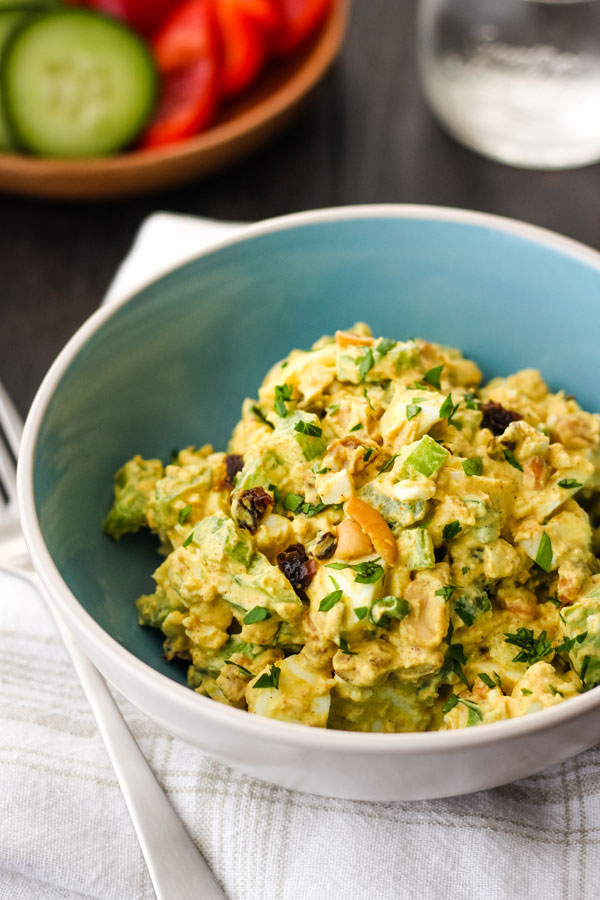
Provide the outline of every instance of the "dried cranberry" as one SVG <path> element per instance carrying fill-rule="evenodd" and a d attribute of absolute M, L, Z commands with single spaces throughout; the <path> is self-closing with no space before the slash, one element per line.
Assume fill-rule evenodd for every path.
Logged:
<path fill-rule="evenodd" d="M 308 587 L 317 571 L 317 565 L 314 559 L 308 556 L 305 548 L 303 544 L 298 543 L 289 546 L 286 550 L 279 553 L 277 557 L 277 562 L 280 569 L 291 584 L 298 595 L 304 599 L 304 589 Z"/>
<path fill-rule="evenodd" d="M 522 415 L 514 411 L 505 409 L 501 404 L 493 401 L 489 401 L 481 406 L 483 415 L 482 420 L 481 427 L 487 428 L 496 436 L 501 436 L 511 422 L 521 420 Z"/>
<path fill-rule="evenodd" d="M 232 505 L 232 511 L 238 526 L 254 533 L 257 529 L 260 521 L 264 516 L 273 506 L 273 497 L 260 486 L 254 488 L 243 491 L 234 501 Z"/>
<path fill-rule="evenodd" d="M 226 476 L 227 482 L 233 486 L 235 477 L 242 469 L 244 465 L 244 461 L 242 456 L 237 454 L 229 454 L 225 456 Z"/>

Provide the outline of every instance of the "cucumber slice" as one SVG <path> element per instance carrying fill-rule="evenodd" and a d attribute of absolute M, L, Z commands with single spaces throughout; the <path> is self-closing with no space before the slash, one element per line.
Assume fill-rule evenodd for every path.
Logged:
<path fill-rule="evenodd" d="M 23 4 L 20 8 L 14 3 L 9 4 L 0 0 L 0 60 L 12 35 L 28 13 L 25 11 L 34 8 Z M 1 92 L 0 95 L 0 151 L 8 151 L 16 149 L 16 142 L 6 117 Z"/>
<path fill-rule="evenodd" d="M 82 9 L 59 9 L 35 16 L 18 29 L 7 45 L 1 64 L 0 79 L 8 122 L 21 146 L 35 154 L 52 157 L 88 157 L 108 155 L 124 147 L 136 137 L 153 111 L 157 89 L 156 69 L 148 49 L 139 37 L 117 21 L 91 11 Z"/>

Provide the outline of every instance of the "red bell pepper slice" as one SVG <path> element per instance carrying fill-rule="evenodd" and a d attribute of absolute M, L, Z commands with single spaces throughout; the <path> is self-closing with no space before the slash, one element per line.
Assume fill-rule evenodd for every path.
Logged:
<path fill-rule="evenodd" d="M 141 147 L 154 147 L 173 143 L 198 132 L 209 123 L 215 112 L 219 95 L 219 78 L 220 62 L 219 39 L 212 0 L 185 0 L 166 20 L 157 33 L 153 42 L 154 53 L 162 79 L 162 93 L 157 112 L 141 140 Z"/>

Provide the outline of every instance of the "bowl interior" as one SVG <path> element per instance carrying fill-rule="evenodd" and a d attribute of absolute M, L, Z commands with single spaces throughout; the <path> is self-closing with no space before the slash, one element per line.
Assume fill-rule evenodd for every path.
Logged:
<path fill-rule="evenodd" d="M 113 473 L 132 454 L 169 459 L 173 448 L 210 443 L 223 450 L 245 395 L 253 396 L 267 368 L 294 347 L 308 347 L 320 335 L 365 319 L 376 333 L 401 339 L 418 336 L 456 346 L 478 361 L 486 376 L 505 374 L 522 367 L 537 366 L 553 388 L 563 387 L 589 409 L 600 410 L 600 385 L 596 377 L 600 329 L 600 268 L 529 237 L 464 222 L 435 220 L 427 219 L 370 217 L 303 224 L 254 236 L 204 256 L 157 281 L 114 312 L 81 347 L 56 386 L 41 422 L 34 458 L 34 493 L 42 534 L 61 576 L 82 605 L 110 635 L 142 660 L 180 682 L 185 679 L 185 667 L 166 663 L 161 656 L 161 634 L 137 626 L 134 599 L 153 588 L 151 574 L 159 562 L 154 538 L 141 534 L 116 543 L 102 533 L 102 521 L 111 501 Z"/>

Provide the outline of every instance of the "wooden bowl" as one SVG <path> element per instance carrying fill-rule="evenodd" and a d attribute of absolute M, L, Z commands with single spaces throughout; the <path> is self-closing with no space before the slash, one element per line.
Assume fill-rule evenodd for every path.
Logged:
<path fill-rule="evenodd" d="M 63 159 L 46 159 L 14 154 L 0 154 L 0 191 L 32 197 L 60 200 L 106 199 L 154 191 L 207 175 L 233 162 L 257 147 L 281 129 L 297 110 L 301 102 L 325 74 L 341 47 L 348 20 L 348 0 L 336 0 L 327 18 L 315 36 L 297 53 L 288 59 L 272 62 L 250 90 L 239 99 L 227 103 L 213 126 L 198 135 L 167 147 L 131 151 L 109 158 Z"/>

